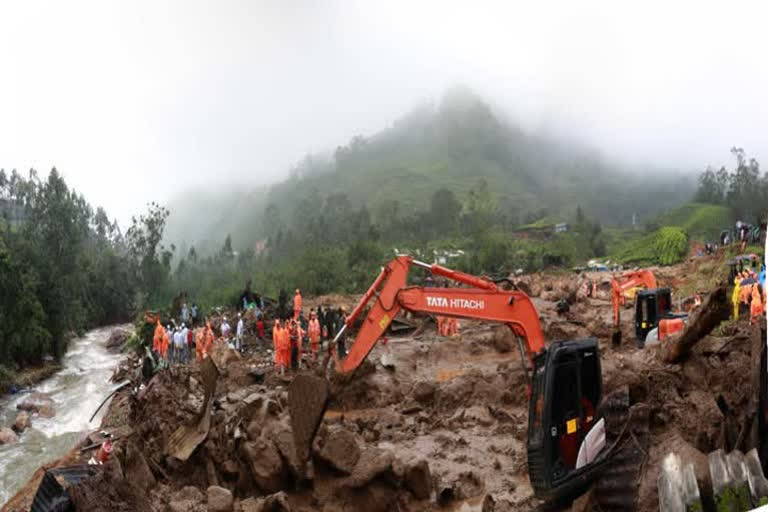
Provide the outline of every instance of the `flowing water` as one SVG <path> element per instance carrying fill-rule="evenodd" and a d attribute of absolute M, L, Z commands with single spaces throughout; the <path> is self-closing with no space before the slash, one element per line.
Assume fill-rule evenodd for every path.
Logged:
<path fill-rule="evenodd" d="M 0 446 L 0 504 L 5 503 L 23 486 L 38 467 L 67 453 L 82 438 L 84 433 L 97 428 L 106 409 L 106 404 L 92 422 L 88 421 L 97 407 L 115 386 L 109 380 L 120 355 L 108 353 L 104 346 L 113 326 L 89 331 L 84 337 L 73 340 L 62 362 L 64 368 L 53 376 L 34 387 L 33 391 L 44 393 L 53 398 L 56 415 L 48 420 L 38 416 L 32 416 L 32 426 L 21 435 L 19 443 Z M 0 427 L 11 427 L 17 415 L 16 404 L 24 400 L 26 393 L 0 398 Z"/>

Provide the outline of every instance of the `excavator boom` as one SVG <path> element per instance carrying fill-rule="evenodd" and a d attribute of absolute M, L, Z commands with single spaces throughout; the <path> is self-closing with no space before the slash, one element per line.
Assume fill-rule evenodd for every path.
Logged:
<path fill-rule="evenodd" d="M 539 353 L 546 347 L 538 315 L 528 296 L 522 292 L 501 290 L 492 281 L 442 267 L 415 261 L 410 256 L 399 256 L 387 265 L 346 320 L 343 332 L 352 327 L 371 299 L 376 298 L 360 327 L 354 343 L 343 361 L 335 354 L 337 373 L 346 374 L 353 372 L 365 359 L 401 309 L 417 312 L 453 317 L 477 319 L 507 324 L 516 334 L 526 340 L 529 358 Z M 434 273 L 468 285 L 474 288 L 442 288 L 406 287 L 407 274 L 411 264 L 428 269 Z M 331 347 L 336 346 L 337 337 Z"/>

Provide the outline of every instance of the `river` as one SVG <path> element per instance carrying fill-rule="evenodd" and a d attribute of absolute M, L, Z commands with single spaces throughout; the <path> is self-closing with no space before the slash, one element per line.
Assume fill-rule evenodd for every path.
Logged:
<path fill-rule="evenodd" d="M 82 438 L 84 433 L 98 427 L 102 416 L 107 409 L 106 404 L 92 422 L 87 421 L 103 399 L 116 386 L 108 381 L 121 355 L 108 353 L 104 345 L 114 327 L 105 327 L 88 332 L 84 337 L 73 340 L 62 362 L 63 366 L 61 371 L 37 385 L 33 390 L 49 395 L 54 401 L 56 415 L 49 420 L 35 415 L 32 419 L 32 426 L 21 435 L 19 443 L 0 446 L 0 504 L 7 502 L 28 480 L 38 467 L 67 453 Z M 12 426 L 17 414 L 16 404 L 25 399 L 26 393 L 0 399 L 0 426 Z"/>

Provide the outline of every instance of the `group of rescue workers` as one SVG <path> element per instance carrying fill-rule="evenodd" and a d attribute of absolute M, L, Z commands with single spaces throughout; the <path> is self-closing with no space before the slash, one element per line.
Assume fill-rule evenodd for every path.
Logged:
<path fill-rule="evenodd" d="M 196 304 L 189 308 L 185 302 L 179 310 L 179 322 L 165 326 L 156 318 L 152 349 L 154 357 L 164 366 L 189 363 L 193 351 L 200 362 L 211 353 L 215 342 L 219 341 L 238 351 L 242 351 L 245 332 L 244 315 L 251 317 L 259 339 L 265 342 L 265 323 L 264 304 L 261 299 L 245 304 L 238 317 L 234 334 L 226 316 L 222 319 L 217 335 L 209 319 L 204 319 L 198 326 L 198 310 Z M 343 307 L 334 309 L 327 306 L 310 309 L 308 319 L 303 315 L 301 290 L 296 289 L 290 313 L 278 314 L 273 323 L 272 332 L 274 363 L 282 374 L 288 369 L 298 370 L 301 366 L 304 342 L 308 340 L 312 363 L 316 361 L 323 341 L 337 337 L 337 350 L 342 355 L 346 355 L 346 340 L 343 334 L 336 336 L 346 322 L 346 311 Z"/>
<path fill-rule="evenodd" d="M 759 321 L 761 316 L 764 312 L 766 303 L 765 270 L 761 271 L 759 276 L 752 270 L 743 270 L 734 277 L 734 287 L 732 295 L 733 310 L 734 318 L 738 319 L 740 312 L 749 312 L 751 324 Z"/>

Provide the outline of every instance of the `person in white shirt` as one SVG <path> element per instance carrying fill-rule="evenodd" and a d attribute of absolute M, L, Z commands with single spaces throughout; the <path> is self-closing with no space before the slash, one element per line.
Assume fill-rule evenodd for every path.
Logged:
<path fill-rule="evenodd" d="M 186 363 L 188 362 L 189 355 L 189 351 L 187 342 L 189 333 L 189 330 L 186 324 L 182 324 L 182 327 L 180 335 L 180 343 L 178 347 L 180 351 L 180 361 Z"/>
<path fill-rule="evenodd" d="M 221 336 L 227 341 L 229 337 L 231 330 L 231 326 L 228 324 L 226 316 L 224 318 L 220 328 L 221 332 Z"/>
<path fill-rule="evenodd" d="M 236 328 L 236 342 L 235 347 L 238 351 L 242 351 L 242 343 L 244 332 L 244 323 L 241 313 L 237 316 L 239 317 L 238 322 Z"/>

